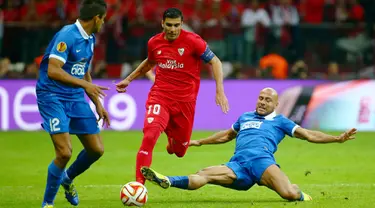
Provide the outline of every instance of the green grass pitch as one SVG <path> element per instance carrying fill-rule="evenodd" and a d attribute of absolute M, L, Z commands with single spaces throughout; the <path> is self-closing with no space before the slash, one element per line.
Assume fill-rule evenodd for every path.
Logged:
<path fill-rule="evenodd" d="M 275 193 L 264 187 L 255 186 L 248 191 L 236 191 L 210 185 L 196 191 L 189 191 L 174 189 L 164 190 L 150 183 L 146 183 L 149 193 L 149 200 L 145 207 L 159 208 L 178 207 L 194 208 L 203 207 L 211 207 L 215 208 L 224 207 L 305 207 L 324 208 L 329 207 L 340 208 L 375 207 L 375 150 L 375 133 L 369 133 L 359 132 L 356 140 L 341 144 L 312 144 L 296 139 L 287 138 L 282 142 L 276 155 L 277 161 L 293 183 L 297 183 L 304 191 L 312 196 L 315 201 L 309 202 L 288 202 L 282 199 Z M 45 186 L 47 166 L 54 156 L 52 145 L 48 135 L 43 132 L 0 132 L 0 207 L 13 208 L 21 208 L 40 207 Z M 134 180 L 135 157 L 141 141 L 141 132 L 131 132 L 103 132 L 105 151 L 104 156 L 86 172 L 75 180 L 81 201 L 79 207 L 84 208 L 114 208 L 123 206 L 119 198 L 119 192 L 121 185 Z M 154 152 L 153 168 L 167 175 L 184 175 L 195 172 L 202 168 L 223 163 L 229 160 L 234 150 L 234 142 L 226 144 L 190 148 L 185 158 L 178 158 L 167 153 L 165 149 L 167 139 L 164 135 L 159 139 Z M 61 188 L 54 203 L 56 208 L 71 207 L 65 199 Z M 72 136 L 74 154 L 71 163 L 82 147 L 76 137 Z M 210 135 L 213 132 L 193 132 L 194 139 Z"/>

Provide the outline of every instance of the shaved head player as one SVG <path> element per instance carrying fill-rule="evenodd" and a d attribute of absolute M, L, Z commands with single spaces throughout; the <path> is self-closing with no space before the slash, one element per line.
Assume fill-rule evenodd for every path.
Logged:
<path fill-rule="evenodd" d="M 330 135 L 317 131 L 308 130 L 299 126 L 284 116 L 276 114 L 275 110 L 278 104 L 278 94 L 273 88 L 266 88 L 260 91 L 255 111 L 243 113 L 229 130 L 219 132 L 207 138 L 199 140 L 192 140 L 189 146 L 196 146 L 225 143 L 230 141 L 236 138 L 236 143 L 235 152 L 230 161 L 222 165 L 208 167 L 194 174 L 186 176 L 180 176 L 168 177 L 160 174 L 148 167 L 142 167 L 141 170 L 146 179 L 157 184 L 163 188 L 176 187 L 176 188 L 194 190 L 199 188 L 207 184 L 213 184 L 237 190 L 247 190 L 256 184 L 270 188 L 279 194 L 282 198 L 293 201 L 308 201 L 313 199 L 309 195 L 301 191 L 296 184 L 292 184 L 288 178 L 281 170 L 275 161 L 274 154 L 277 150 L 278 145 L 286 135 L 305 140 L 312 143 L 329 143 L 336 142 L 341 143 L 353 139 L 356 132 L 354 128 L 337 136 Z"/>

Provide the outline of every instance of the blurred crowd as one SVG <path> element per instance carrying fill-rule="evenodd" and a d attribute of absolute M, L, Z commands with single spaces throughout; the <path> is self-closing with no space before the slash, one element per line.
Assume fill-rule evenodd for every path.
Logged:
<path fill-rule="evenodd" d="M 360 77 L 373 78 L 375 15 L 375 0 L 369 0 L 106 0 L 109 6 L 104 29 L 97 36 L 97 43 L 92 69 L 93 76 L 98 78 L 119 77 L 126 76 L 147 55 L 147 42 L 150 37 L 161 31 L 160 23 L 163 11 L 169 7 L 176 7 L 181 9 L 184 15 L 184 29 L 195 32 L 204 38 L 218 57 L 223 61 L 224 73 L 227 78 L 240 79 L 256 78 L 273 79 L 352 79 Z M 42 55 L 49 41 L 58 30 L 65 24 L 73 23 L 77 18 L 79 13 L 80 0 L 0 0 L 1 7 L 0 18 L 0 78 L 35 78 Z M 203 66 L 202 77 L 211 77 L 208 66 Z"/>

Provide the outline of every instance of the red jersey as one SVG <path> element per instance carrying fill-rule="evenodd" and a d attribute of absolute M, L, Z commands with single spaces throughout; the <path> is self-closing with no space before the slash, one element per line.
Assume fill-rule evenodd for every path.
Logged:
<path fill-rule="evenodd" d="M 196 101 L 197 96 L 200 84 L 200 74 L 201 58 L 209 50 L 206 43 L 199 35 L 183 30 L 182 29 L 179 37 L 173 41 L 169 41 L 164 38 L 165 33 L 160 33 L 151 38 L 148 43 L 148 59 L 153 62 L 156 62 L 156 73 L 155 82 L 150 92 L 149 96 L 162 97 L 181 102 L 187 102 Z"/>

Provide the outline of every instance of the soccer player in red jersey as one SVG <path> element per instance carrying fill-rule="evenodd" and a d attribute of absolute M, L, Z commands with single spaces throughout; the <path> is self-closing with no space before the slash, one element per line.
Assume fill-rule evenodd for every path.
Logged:
<path fill-rule="evenodd" d="M 181 29 L 183 22 L 183 16 L 180 10 L 173 8 L 168 8 L 163 15 L 162 26 L 164 31 L 151 38 L 148 43 L 148 58 L 143 61 L 130 75 L 116 85 L 117 91 L 121 93 L 125 92 L 131 81 L 144 75 L 156 66 L 156 75 L 154 84 L 151 89 L 146 104 L 146 112 L 143 131 L 144 134 L 141 146 L 137 155 L 136 168 L 136 180 L 144 184 L 145 180 L 140 171 L 141 167 L 145 166 L 150 167 L 152 160 L 152 153 L 157 140 L 162 132 L 165 132 L 168 138 L 167 150 L 169 154 L 174 154 L 178 157 L 183 157 L 188 148 L 192 131 L 195 112 L 196 100 L 200 84 L 200 68 L 201 60 L 212 65 L 213 72 L 216 83 L 216 104 L 220 106 L 223 112 L 227 113 L 229 109 L 228 101 L 224 92 L 223 81 L 222 66 L 221 62 L 210 49 L 205 41 L 199 35 Z"/>

